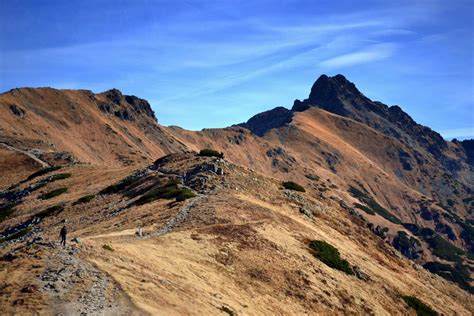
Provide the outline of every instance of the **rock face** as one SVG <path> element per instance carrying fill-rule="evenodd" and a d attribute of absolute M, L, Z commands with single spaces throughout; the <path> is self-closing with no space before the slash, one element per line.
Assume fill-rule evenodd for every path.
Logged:
<path fill-rule="evenodd" d="M 465 152 L 467 159 L 468 163 L 472 166 L 474 167 L 474 140 L 472 139 L 470 140 L 464 140 L 461 142 L 460 143 Z"/>
<path fill-rule="evenodd" d="M 15 105 L 10 105 L 10 109 L 13 114 L 20 118 L 23 118 L 25 115 L 25 111 L 21 108 Z"/>
<path fill-rule="evenodd" d="M 238 124 L 241 126 L 246 128 L 250 130 L 255 134 L 261 136 L 267 131 L 271 129 L 276 128 L 283 126 L 291 121 L 293 115 L 292 111 L 289 110 L 283 107 L 277 107 L 273 109 L 256 115 L 251 118 L 245 123 Z"/>
<path fill-rule="evenodd" d="M 421 248 L 421 244 L 419 240 L 413 237 L 409 237 L 405 232 L 399 230 L 398 234 L 393 241 L 393 246 L 398 250 L 406 257 L 413 260 L 419 258 L 422 252 Z"/>
<path fill-rule="evenodd" d="M 353 83 L 349 82 L 343 75 L 338 75 L 331 77 L 322 74 L 312 87 L 309 97 L 302 101 L 296 100 L 292 109 L 294 111 L 303 111 L 311 106 L 318 106 L 332 113 L 347 117 L 356 117 L 365 112 L 373 112 L 379 114 L 383 114 L 385 107 L 381 104 L 373 102 L 362 94 Z"/>
<path fill-rule="evenodd" d="M 409 150 L 399 148 L 393 150 L 392 158 L 398 160 L 398 166 L 394 171 L 398 178 L 405 181 L 409 181 L 411 185 L 417 185 L 420 179 L 415 179 L 413 175 L 418 172 L 426 177 L 433 172 L 430 160 L 435 159 L 437 172 L 444 173 L 454 178 L 460 176 L 464 185 L 455 184 L 455 189 L 446 181 L 430 181 L 431 188 L 438 192 L 437 197 L 441 199 L 445 196 L 459 192 L 470 194 L 470 187 L 474 187 L 474 177 L 466 175 L 467 165 L 474 165 L 474 148 L 473 141 L 454 142 L 456 146 L 448 145 L 441 135 L 427 127 L 417 123 L 398 106 L 388 106 L 380 102 L 370 100 L 359 91 L 356 86 L 342 75 L 332 77 L 321 75 L 312 86 L 309 97 L 301 101 L 296 99 L 291 110 L 280 107 L 256 115 L 247 122 L 240 125 L 251 130 L 255 135 L 262 136 L 271 129 L 280 128 L 290 123 L 298 112 L 305 112 L 313 108 L 321 109 L 340 116 L 351 119 L 370 127 L 383 134 L 388 138 L 396 140 Z M 326 152 L 326 162 L 333 172 L 337 172 L 335 164 L 339 161 Z M 425 194 L 429 191 L 425 188 L 420 191 Z M 353 124 L 348 121 L 344 124 Z"/>
<path fill-rule="evenodd" d="M 98 106 L 101 111 L 107 114 L 113 114 L 117 117 L 123 120 L 127 121 L 131 121 L 135 120 L 137 115 L 143 115 L 147 116 L 151 118 L 157 123 L 157 119 L 149 103 L 145 100 L 132 95 L 123 95 L 119 90 L 115 89 L 111 89 L 100 94 L 106 97 L 106 101 L 102 101 L 98 103 Z"/>
<path fill-rule="evenodd" d="M 333 77 L 325 75 L 320 76 L 312 87 L 309 97 L 303 100 L 295 100 L 291 111 L 281 106 L 256 115 L 240 126 L 247 128 L 257 135 L 262 136 L 270 129 L 281 127 L 290 122 L 295 112 L 301 112 L 313 107 L 317 107 L 338 115 L 350 118 L 367 125 L 383 133 L 388 136 L 396 138 L 406 145 L 411 146 L 415 144 L 427 151 L 447 169 L 452 172 L 460 171 L 460 162 L 447 153 L 448 145 L 441 135 L 427 127 L 416 123 L 413 119 L 398 106 L 388 106 L 380 102 L 370 100 L 360 92 L 354 84 L 340 74 Z M 466 153 L 467 159 L 472 165 L 473 159 L 472 150 L 467 154 L 472 145 L 463 142 L 461 146 Z M 411 170 L 410 163 L 406 160 L 406 156 L 401 156 L 405 170 Z"/>

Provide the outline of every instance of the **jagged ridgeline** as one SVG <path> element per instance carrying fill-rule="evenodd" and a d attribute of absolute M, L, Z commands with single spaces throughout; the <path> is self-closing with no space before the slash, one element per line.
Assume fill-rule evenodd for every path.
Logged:
<path fill-rule="evenodd" d="M 370 314 L 469 315 L 473 313 L 472 285 L 474 180 L 472 140 L 444 140 L 438 133 L 415 122 L 400 106 L 389 106 L 366 97 L 345 76 L 321 76 L 314 83 L 307 98 L 295 101 L 291 108 L 279 107 L 251 117 L 247 122 L 226 128 L 192 131 L 160 125 L 148 101 L 113 89 L 99 94 L 86 90 L 59 90 L 51 88 L 20 88 L 0 94 L 0 281 L 1 286 L 0 307 L 6 314 L 190 314 L 227 315 Z M 66 247 L 59 247 L 59 232 L 64 225 L 68 230 Z"/>

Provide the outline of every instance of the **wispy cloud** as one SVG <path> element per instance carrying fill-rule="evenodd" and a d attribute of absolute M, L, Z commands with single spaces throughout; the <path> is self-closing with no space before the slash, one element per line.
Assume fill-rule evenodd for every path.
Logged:
<path fill-rule="evenodd" d="M 100 2 L 84 6 L 53 6 L 37 5 L 42 10 L 0 11 L 0 24 L 4 29 L 0 36 L 0 91 L 22 85 L 84 88 L 100 91 L 113 87 L 154 101 L 153 105 L 163 123 L 177 112 L 180 121 L 193 123 L 184 127 L 211 126 L 227 119 L 222 107 L 236 107 L 233 115 L 248 110 L 243 116 L 255 114 L 251 109 L 264 103 L 269 107 L 275 104 L 287 105 L 296 97 L 304 97 L 312 80 L 322 73 L 342 72 L 365 89 L 375 91 L 374 97 L 382 100 L 391 99 L 400 104 L 428 104 L 439 109 L 447 106 L 465 108 L 472 93 L 472 85 L 456 73 L 472 69 L 470 51 L 464 43 L 472 32 L 435 35 L 455 29 L 446 22 L 457 24 L 456 28 L 465 29 L 467 24 L 458 16 L 470 6 L 453 3 L 448 7 L 441 1 L 420 2 L 404 1 L 395 4 L 367 2 L 338 4 L 329 3 L 322 7 L 315 2 L 292 0 L 254 0 L 236 5 L 231 1 L 137 1 L 118 4 Z M 423 98 L 424 88 L 412 89 L 418 83 L 429 84 L 431 89 L 444 90 L 442 104 L 439 97 L 433 105 L 429 97 Z M 373 77 L 384 78 L 385 86 L 374 83 Z M 457 74 L 448 80 L 438 77 L 449 72 Z M 400 86 L 412 79 L 411 90 Z M 209 120 L 211 111 L 222 116 Z M 197 121 L 194 113 L 204 113 Z M 399 97 L 403 91 L 409 91 L 404 98 Z M 439 87 L 432 84 L 435 79 L 440 82 Z M 461 52 L 453 56 L 454 47 Z M 391 78 L 392 89 L 386 80 Z M 246 92 L 252 96 L 243 97 Z"/>
<path fill-rule="evenodd" d="M 338 68 L 356 65 L 380 60 L 388 58 L 393 55 L 398 45 L 391 43 L 386 43 L 384 44 L 380 44 L 372 45 L 368 47 L 358 51 L 346 54 L 341 55 L 322 61 L 319 65 L 324 68 Z"/>

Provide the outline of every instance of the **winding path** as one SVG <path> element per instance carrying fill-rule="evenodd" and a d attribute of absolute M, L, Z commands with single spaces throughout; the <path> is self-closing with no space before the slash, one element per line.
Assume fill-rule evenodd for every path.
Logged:
<path fill-rule="evenodd" d="M 191 199 L 187 200 L 187 202 L 180 210 L 177 214 L 166 222 L 167 223 L 155 232 L 148 235 L 141 239 L 147 239 L 153 237 L 158 237 L 166 234 L 173 230 L 177 226 L 183 222 L 189 215 L 192 209 L 198 201 L 202 200 L 206 196 L 204 195 L 198 194 L 198 196 Z"/>
<path fill-rule="evenodd" d="M 50 167 L 50 164 L 42 160 L 30 152 L 16 148 L 4 143 L 0 143 L 0 145 L 7 149 L 15 151 L 23 154 L 27 156 L 32 159 L 38 163 L 44 168 Z"/>

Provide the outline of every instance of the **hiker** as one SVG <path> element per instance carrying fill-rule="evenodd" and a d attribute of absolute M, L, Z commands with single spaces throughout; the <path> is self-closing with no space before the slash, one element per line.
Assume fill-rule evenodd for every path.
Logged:
<path fill-rule="evenodd" d="M 60 232 L 61 244 L 64 248 L 66 245 L 67 231 L 66 224 L 66 220 L 64 220 L 64 224 Z"/>

